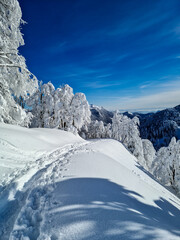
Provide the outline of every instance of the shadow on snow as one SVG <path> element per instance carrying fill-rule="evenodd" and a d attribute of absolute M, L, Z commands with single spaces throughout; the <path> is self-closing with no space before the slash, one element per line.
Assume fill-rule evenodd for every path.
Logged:
<path fill-rule="evenodd" d="M 159 232 L 165 234 L 169 232 L 173 236 L 180 237 L 180 211 L 166 200 L 162 198 L 154 201 L 157 207 L 143 203 L 135 198 L 137 197 L 144 198 L 136 192 L 127 190 L 123 186 L 113 183 L 106 179 L 94 178 L 72 178 L 58 183 L 53 195 L 54 200 L 54 204 L 51 210 L 50 209 L 56 220 L 56 227 L 61 232 L 66 231 L 67 237 L 65 234 L 63 239 L 72 239 L 86 240 L 101 239 L 105 240 L 134 239 L 157 239 Z M 87 231 L 83 230 L 81 234 L 77 227 L 84 223 L 87 228 Z M 72 236 L 70 235 L 71 227 L 77 229 L 78 236 L 76 236 L 76 229 Z"/>

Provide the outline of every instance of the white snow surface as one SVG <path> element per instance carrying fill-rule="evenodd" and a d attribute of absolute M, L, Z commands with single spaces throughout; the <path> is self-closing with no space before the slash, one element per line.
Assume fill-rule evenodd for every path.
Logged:
<path fill-rule="evenodd" d="M 136 158 L 125 149 L 122 144 L 114 140 L 103 140 L 85 141 L 71 133 L 53 129 L 28 129 L 12 125 L 0 124 L 0 239 L 21 240 L 119 240 L 143 239 L 172 240 L 180 239 L 180 200 L 153 179 L 137 162 Z"/>

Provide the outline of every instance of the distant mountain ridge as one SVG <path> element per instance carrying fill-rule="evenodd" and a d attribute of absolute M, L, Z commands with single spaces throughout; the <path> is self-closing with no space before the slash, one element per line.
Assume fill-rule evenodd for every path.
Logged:
<path fill-rule="evenodd" d="M 140 122 L 139 131 L 140 129 L 140 134 L 141 138 L 145 139 L 149 139 L 153 144 L 156 150 L 164 146 L 168 146 L 170 142 L 172 137 L 177 137 L 175 138 L 180 139 L 180 105 L 177 106 L 172 108 L 168 108 L 154 113 L 153 112 L 149 113 L 144 113 L 146 114 L 135 112 L 136 113 L 126 112 L 125 112 L 121 114 L 128 116 L 126 117 L 132 118 L 136 116 L 139 118 Z M 97 120 L 99 121 L 103 121 L 106 126 L 108 123 L 112 123 L 113 111 L 109 111 L 103 108 L 104 107 L 100 107 L 93 105 L 90 106 L 91 114 L 91 120 L 93 121 Z"/>
<path fill-rule="evenodd" d="M 139 118 L 140 122 L 140 132 L 141 138 L 145 139 L 149 139 L 153 144 L 156 149 L 156 150 L 164 146 L 168 146 L 170 142 L 172 137 L 177 137 L 175 138 L 180 139 L 180 133 L 179 135 L 180 127 L 180 105 L 177 106 L 173 108 L 169 108 L 159 111 L 155 113 L 146 113 L 148 114 L 135 113 L 131 114 L 127 112 L 122 113 L 130 118 L 136 116 Z"/>
<path fill-rule="evenodd" d="M 102 107 L 96 106 L 92 104 L 90 106 L 91 116 L 91 120 L 94 121 L 102 121 L 106 126 L 108 123 L 112 123 L 113 112 L 111 111 L 109 111 L 105 109 Z"/>

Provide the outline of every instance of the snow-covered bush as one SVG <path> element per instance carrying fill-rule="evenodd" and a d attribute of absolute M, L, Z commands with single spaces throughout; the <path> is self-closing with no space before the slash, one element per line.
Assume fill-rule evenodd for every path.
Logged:
<path fill-rule="evenodd" d="M 38 83 L 37 79 L 30 73 L 26 66 L 25 60 L 18 52 L 18 47 L 24 44 L 24 43 L 20 29 L 20 25 L 22 22 L 22 15 L 21 10 L 19 4 L 17 0 L 0 0 L 0 121 L 8 123 L 16 124 L 25 125 L 29 122 L 29 117 L 26 113 L 22 106 L 23 106 L 22 102 L 25 99 L 36 90 Z"/>

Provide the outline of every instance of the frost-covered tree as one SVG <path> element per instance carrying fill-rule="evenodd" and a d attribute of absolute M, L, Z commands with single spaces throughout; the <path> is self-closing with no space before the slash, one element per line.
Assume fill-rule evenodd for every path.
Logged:
<path fill-rule="evenodd" d="M 120 125 L 120 121 L 121 117 L 118 113 L 118 111 L 116 111 L 113 116 L 112 123 L 112 138 L 117 140 L 119 141 L 123 140 L 121 139 L 122 137 L 121 138 L 122 133 L 122 125 Z"/>
<path fill-rule="evenodd" d="M 118 114 L 118 112 L 116 112 L 113 117 L 112 122 L 112 138 L 117 140 L 123 143 L 132 154 L 139 160 L 142 165 L 144 165 L 143 147 L 142 142 L 138 128 L 139 123 L 139 119 L 136 117 L 135 117 L 132 119 L 128 118 L 128 117 L 121 114 Z"/>
<path fill-rule="evenodd" d="M 142 139 L 143 151 L 144 161 L 145 159 L 143 167 L 147 170 L 152 173 L 152 165 L 154 160 L 156 156 L 156 152 L 154 148 L 152 143 L 147 139 Z"/>
<path fill-rule="evenodd" d="M 72 101 L 71 102 L 70 112 L 72 119 L 72 125 L 78 130 L 80 130 L 81 129 L 83 125 L 87 125 L 89 124 L 91 120 L 90 118 L 91 114 L 88 102 L 87 103 L 86 96 L 82 93 L 76 93 L 73 97 Z"/>
<path fill-rule="evenodd" d="M 7 85 L 5 84 L 3 85 L 1 81 L 0 83 L 0 122 L 2 122 L 14 124 L 18 124 L 24 126 L 28 126 L 29 122 L 31 118 L 31 114 L 29 114 L 27 115 L 25 111 L 22 108 L 22 107 L 17 104 L 13 98 L 9 89 Z"/>
<path fill-rule="evenodd" d="M 42 103 L 43 109 L 43 116 L 44 122 L 43 120 L 44 126 L 44 127 L 49 128 L 51 128 L 53 123 L 54 109 L 54 95 L 55 89 L 52 83 L 51 82 L 47 82 L 49 83 L 42 85 L 42 99 L 43 99 Z"/>
<path fill-rule="evenodd" d="M 85 139 L 89 139 L 104 138 L 111 138 L 112 134 L 111 125 L 110 123 L 106 125 L 101 121 L 95 120 L 97 121 L 92 121 L 87 125 L 81 129 L 80 135 Z"/>
<path fill-rule="evenodd" d="M 172 186 L 180 195 L 180 140 L 176 142 L 176 141 L 175 137 L 173 137 L 168 147 L 161 147 L 157 153 L 157 157 L 154 159 L 153 166 L 153 175 L 164 185 L 168 186 Z"/>
<path fill-rule="evenodd" d="M 62 129 L 66 129 L 72 125 L 71 123 L 72 123 L 71 109 L 70 108 L 74 94 L 73 93 L 73 89 L 67 84 L 61 88 L 56 89 L 55 94 L 55 115 L 55 127 Z"/>
<path fill-rule="evenodd" d="M 111 138 L 119 141 L 123 143 L 126 148 L 138 159 L 140 164 L 147 170 L 150 171 L 152 167 L 152 163 L 155 157 L 156 152 L 152 144 L 149 140 L 145 139 L 141 139 L 138 127 L 139 125 L 139 118 L 135 117 L 131 119 L 124 115 L 120 114 L 116 111 L 114 114 L 112 121 L 112 125 L 109 123 L 106 127 L 102 121 L 92 121 L 86 128 L 82 128 L 81 132 L 81 136 L 86 139 L 88 138 L 92 139 L 99 138 Z"/>
<path fill-rule="evenodd" d="M 90 117 L 91 111 L 90 113 L 89 105 L 84 94 L 80 93 L 73 94 L 73 89 L 68 85 L 63 86 L 62 88 L 57 88 L 55 91 L 53 84 L 49 82 L 49 83 L 41 85 L 34 95 L 27 101 L 27 104 L 31 110 L 33 116 L 31 127 L 38 127 L 57 128 L 67 130 L 75 133 L 80 130 L 84 126 L 90 123 Z"/>
<path fill-rule="evenodd" d="M 104 125 L 104 138 L 112 138 L 112 126 L 109 122 L 105 127 Z"/>
<path fill-rule="evenodd" d="M 178 129 L 179 124 L 180 126 L 180 105 L 173 108 L 164 109 L 164 110 L 156 112 L 156 113 L 143 114 L 139 114 L 140 122 L 140 133 L 142 138 L 149 139 L 153 144 L 153 145 L 157 151 L 158 150 L 162 147 L 164 146 L 168 146 L 173 136 L 176 136 Z"/>
<path fill-rule="evenodd" d="M 38 84 L 37 80 L 29 71 L 26 66 L 25 60 L 20 54 L 19 56 L 18 47 L 24 44 L 24 43 L 20 29 L 20 25 L 22 22 L 22 15 L 21 10 L 19 4 L 17 0 L 0 0 L 0 121 L 14 124 L 27 125 L 29 117 L 26 114 L 25 110 L 23 110 L 23 106 L 22 102 L 30 95 L 35 91 Z"/>
<path fill-rule="evenodd" d="M 42 84 L 42 82 L 41 81 L 39 88 L 32 96 L 32 97 L 27 100 L 26 103 L 31 109 L 31 113 L 33 114 L 32 122 L 31 123 L 31 127 L 48 127 L 46 128 L 52 127 L 52 117 L 54 113 L 54 91 L 55 91 L 54 87 L 52 83 Z"/>
<path fill-rule="evenodd" d="M 67 122 L 69 122 L 69 118 L 70 104 L 72 100 L 73 95 L 72 90 L 69 86 L 65 86 L 63 89 L 59 88 L 55 90 L 54 86 L 50 81 L 46 84 L 42 84 L 42 81 L 39 88 L 32 97 L 28 99 L 27 104 L 30 108 L 33 115 L 33 117 L 31 127 L 41 127 L 54 128 L 52 127 L 60 128 L 62 129 L 66 127 Z"/>
<path fill-rule="evenodd" d="M 100 138 L 104 138 L 105 132 L 104 123 L 101 121 L 99 121 L 95 120 L 97 121 L 93 121 L 89 124 L 88 129 L 88 131 L 87 138 L 93 139 Z"/>
<path fill-rule="evenodd" d="M 85 124 L 85 126 L 90 123 L 90 116 L 91 114 L 88 102 L 87 103 L 86 97 L 83 93 L 79 93 L 73 94 L 73 89 L 67 84 L 61 88 L 56 89 L 56 90 L 54 94 L 54 102 L 55 106 L 54 111 L 54 127 L 61 128 L 59 129 L 64 129 L 75 132 L 75 128 L 78 132 Z"/>

